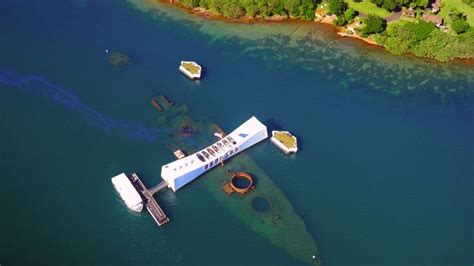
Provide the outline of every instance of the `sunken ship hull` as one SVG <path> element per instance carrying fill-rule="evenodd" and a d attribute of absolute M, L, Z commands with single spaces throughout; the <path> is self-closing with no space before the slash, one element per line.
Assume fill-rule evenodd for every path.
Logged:
<path fill-rule="evenodd" d="M 185 157 L 194 159 L 192 170 L 186 170 L 184 175 L 173 175 L 169 172 L 172 166 L 180 166 L 167 164 L 162 167 L 162 178 L 173 185 L 169 186 L 174 190 L 178 190 L 193 180 L 193 184 L 201 186 L 208 191 L 212 198 L 226 206 L 230 213 L 242 222 L 252 231 L 261 236 L 274 246 L 280 249 L 297 260 L 313 265 L 321 265 L 319 253 L 315 242 L 302 219 L 295 211 L 290 201 L 261 166 L 257 164 L 249 154 L 243 151 L 258 142 L 267 138 L 267 130 L 264 126 L 254 134 L 238 136 L 242 133 L 238 128 L 228 135 L 235 141 L 233 153 L 230 154 L 231 149 L 226 150 L 228 157 L 220 162 L 220 157 L 212 156 L 207 149 L 214 146 L 218 148 L 218 142 L 225 146 L 224 140 L 229 141 L 226 136 L 216 142 L 216 132 L 224 132 L 221 128 L 210 120 L 203 118 L 195 120 L 188 115 L 189 107 L 182 104 L 173 106 L 168 111 L 156 112 L 155 125 L 160 128 L 175 128 L 175 134 L 169 134 L 167 139 L 163 139 L 165 146 L 172 145 L 184 150 L 191 155 Z M 222 186 L 231 180 L 233 175 L 238 172 L 250 173 L 257 181 L 256 185 L 250 192 L 243 195 L 227 195 Z M 267 206 L 262 209 L 257 205 L 263 201 Z M 197 153 L 205 157 L 205 163 L 198 158 Z M 209 156 L 209 160 L 203 154 L 204 150 Z M 208 148 L 201 148 L 212 143 Z M 183 128 L 188 129 L 183 132 Z M 238 148 L 237 153 L 234 148 Z M 211 157 L 213 162 L 211 167 Z"/>

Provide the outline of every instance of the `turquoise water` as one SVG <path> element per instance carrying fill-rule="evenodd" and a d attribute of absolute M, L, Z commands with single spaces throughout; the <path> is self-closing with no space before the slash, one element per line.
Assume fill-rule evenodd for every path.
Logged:
<path fill-rule="evenodd" d="M 248 151 L 286 195 L 316 241 L 324 265 L 471 265 L 474 260 L 473 201 L 474 121 L 474 68 L 455 64 L 438 64 L 408 57 L 397 58 L 377 49 L 369 49 L 357 42 L 338 38 L 324 26 L 302 25 L 240 25 L 200 20 L 178 11 L 161 7 L 160 11 L 125 1 L 22 1 L 5 0 L 0 2 L 0 157 L 1 176 L 0 264 L 157 264 L 206 265 L 211 264 L 294 265 L 298 262 L 251 231 L 228 211 L 225 205 L 215 201 L 198 181 L 175 194 L 168 190 L 156 196 L 172 222 L 158 229 L 147 213 L 131 214 L 117 197 L 109 178 L 120 172 L 138 171 L 148 185 L 159 183 L 160 166 L 174 159 L 164 139 L 170 128 L 157 128 L 155 111 L 148 102 L 156 95 L 165 94 L 174 102 L 187 104 L 193 117 L 213 120 L 227 130 L 231 130 L 254 114 L 272 129 L 288 129 L 300 138 L 300 150 L 296 156 L 286 157 L 267 141 Z M 178 61 L 190 58 L 205 66 L 205 77 L 198 83 L 189 82 L 177 72 Z M 124 52 L 132 58 L 133 64 L 116 69 L 108 64 L 105 49 Z"/>

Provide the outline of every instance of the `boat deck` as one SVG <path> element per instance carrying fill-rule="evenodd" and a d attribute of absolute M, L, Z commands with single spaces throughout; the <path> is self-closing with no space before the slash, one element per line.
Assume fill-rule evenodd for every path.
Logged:
<path fill-rule="evenodd" d="M 139 192 L 144 199 L 145 206 L 150 214 L 158 225 L 160 226 L 170 221 L 169 219 L 153 197 L 153 194 L 166 187 L 166 182 L 163 182 L 158 185 L 150 190 L 147 189 L 136 173 L 132 173 L 131 178 L 132 184 L 136 187 Z"/>

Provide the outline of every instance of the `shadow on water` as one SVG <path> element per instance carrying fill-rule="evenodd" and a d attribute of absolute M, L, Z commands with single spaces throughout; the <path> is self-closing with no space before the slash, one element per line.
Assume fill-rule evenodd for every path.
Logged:
<path fill-rule="evenodd" d="M 268 131 L 270 132 L 274 130 L 282 130 L 283 127 L 274 119 L 272 118 L 268 119 L 263 123 L 267 126 Z"/>

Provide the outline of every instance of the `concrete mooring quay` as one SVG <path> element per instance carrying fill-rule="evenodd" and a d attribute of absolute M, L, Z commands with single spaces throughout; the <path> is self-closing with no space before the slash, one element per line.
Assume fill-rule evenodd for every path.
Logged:
<path fill-rule="evenodd" d="M 156 186 L 148 190 L 136 173 L 131 174 L 131 179 L 132 183 L 135 187 L 142 197 L 145 205 L 148 211 L 158 225 L 160 226 L 170 221 L 169 219 L 158 204 L 154 198 L 153 195 L 168 186 L 165 180 Z"/>

